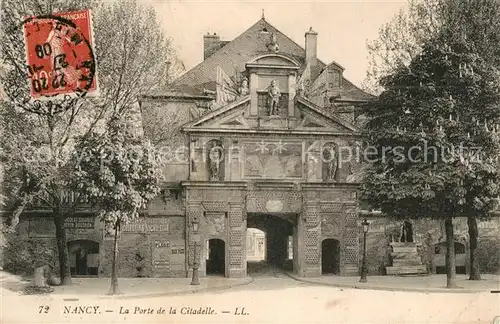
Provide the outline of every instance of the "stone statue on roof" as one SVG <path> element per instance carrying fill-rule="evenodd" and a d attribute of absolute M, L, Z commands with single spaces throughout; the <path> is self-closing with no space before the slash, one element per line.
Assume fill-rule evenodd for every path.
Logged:
<path fill-rule="evenodd" d="M 270 116 L 274 115 L 278 115 L 279 105 L 279 100 L 281 96 L 281 93 L 278 85 L 276 80 L 272 80 L 270 86 L 268 87 L 269 103 L 269 114 Z"/>
<path fill-rule="evenodd" d="M 239 94 L 242 96 L 244 96 L 248 94 L 249 92 L 248 79 L 245 77 L 242 81 L 239 90 Z"/>
<path fill-rule="evenodd" d="M 271 32 L 270 35 L 270 41 L 268 45 L 267 46 L 268 50 L 274 52 L 278 52 L 279 50 L 279 45 L 276 34 L 273 32 Z"/>

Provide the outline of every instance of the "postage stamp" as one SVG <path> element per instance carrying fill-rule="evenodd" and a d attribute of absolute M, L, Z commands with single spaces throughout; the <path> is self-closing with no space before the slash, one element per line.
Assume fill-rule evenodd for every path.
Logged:
<path fill-rule="evenodd" d="M 95 57 L 92 47 L 92 21 L 90 9 L 80 11 L 30 17 L 24 20 L 24 30 L 28 75 L 32 99 L 41 99 L 67 95 L 80 97 L 97 92 L 96 63 Z"/>

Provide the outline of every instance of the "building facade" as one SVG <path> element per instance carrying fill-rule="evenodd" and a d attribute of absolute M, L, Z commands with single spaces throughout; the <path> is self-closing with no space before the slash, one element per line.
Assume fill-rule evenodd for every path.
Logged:
<path fill-rule="evenodd" d="M 223 241 L 224 271 L 226 277 L 247 276 L 246 228 L 258 228 L 266 233 L 266 254 L 268 262 L 281 265 L 288 261 L 296 273 L 303 276 L 321 276 L 323 259 L 329 258 L 337 274 L 354 274 L 358 272 L 357 178 L 358 166 L 353 154 L 360 139 L 355 117 L 355 107 L 370 98 L 343 77 L 343 68 L 336 63 L 326 65 L 317 58 L 317 33 L 311 29 L 305 33 L 305 50 L 262 18 L 246 31 L 231 42 L 223 42 L 216 34 L 204 36 L 204 61 L 177 80 L 168 92 L 142 96 L 141 103 L 145 134 L 158 146 L 171 153 L 165 171 L 165 179 L 184 200 L 187 268 L 191 268 L 194 258 L 205 253 L 206 241 Z M 293 238 L 293 262 L 288 255 L 289 237 Z M 322 243 L 326 240 L 329 253 L 322 256 Z M 207 263 L 202 259 L 201 272 L 206 273 Z M 169 125 L 178 125 L 178 133 Z M 161 129 L 169 129 L 169 134 L 162 133 Z M 192 229 L 199 224 L 198 234 Z"/>

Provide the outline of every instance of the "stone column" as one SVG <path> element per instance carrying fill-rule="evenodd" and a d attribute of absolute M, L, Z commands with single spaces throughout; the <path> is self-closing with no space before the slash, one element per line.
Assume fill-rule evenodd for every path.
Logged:
<path fill-rule="evenodd" d="M 293 272 L 296 274 L 300 274 L 302 269 L 301 264 L 299 257 L 299 246 L 301 246 L 299 243 L 299 234 L 298 236 L 299 230 L 299 225 L 301 221 L 300 217 L 301 217 L 299 214 L 297 225 L 294 226 L 293 233 Z"/>
<path fill-rule="evenodd" d="M 288 75 L 288 91 L 289 95 L 288 104 L 288 117 L 295 117 L 294 100 L 296 92 L 296 77 L 295 72 Z"/>
<path fill-rule="evenodd" d="M 359 246 L 360 240 L 360 231 L 357 222 L 358 218 L 355 206 L 346 206 L 344 213 L 343 239 L 341 245 L 341 262 L 340 269 L 341 275 L 359 275 L 359 262 L 360 250 Z"/>
<path fill-rule="evenodd" d="M 258 115 L 258 96 L 257 92 L 258 86 L 258 81 L 257 74 L 253 71 L 250 75 L 249 85 L 250 87 L 249 92 L 250 90 L 250 116 L 255 117 Z"/>
<path fill-rule="evenodd" d="M 230 278 L 241 278 L 246 277 L 247 273 L 246 264 L 246 221 L 243 209 L 243 204 L 239 203 L 231 202 L 229 206 L 229 227 L 228 232 L 229 240 L 228 255 L 227 276 Z"/>
<path fill-rule="evenodd" d="M 299 248 L 299 261 L 301 261 L 299 276 L 308 277 L 314 277 L 321 276 L 321 229 L 319 213 L 319 201 L 306 201 L 304 211 L 300 217 L 298 222 Z"/>

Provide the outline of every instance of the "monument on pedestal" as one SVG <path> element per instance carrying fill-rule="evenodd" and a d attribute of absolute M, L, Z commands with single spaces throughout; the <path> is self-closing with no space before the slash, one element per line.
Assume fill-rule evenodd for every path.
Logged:
<path fill-rule="evenodd" d="M 391 242 L 390 244 L 392 248 L 391 256 L 392 266 L 385 267 L 388 275 L 400 275 L 423 274 L 427 274 L 427 267 L 422 262 L 417 249 L 419 245 L 418 243 L 414 242 L 413 235 L 413 229 L 412 224 L 406 220 L 402 222 L 401 231 L 399 242 Z"/>

